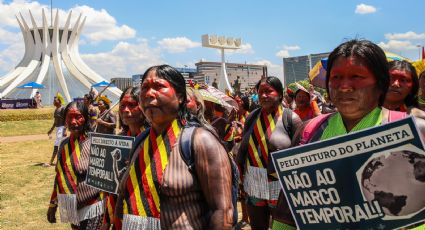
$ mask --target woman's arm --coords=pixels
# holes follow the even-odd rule
[[[204,195],[212,214],[211,216],[209,229],[231,229],[232,225],[233,207],[231,199],[231,184],[232,178],[231,167],[228,156],[223,146],[219,142],[216,137],[206,130],[202,128],[197,128],[194,134],[193,151],[194,149],[195,167],[196,173]]]

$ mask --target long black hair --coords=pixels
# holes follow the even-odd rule
[[[158,77],[166,80],[172,85],[176,92],[177,96],[181,99],[178,110],[178,115],[181,121],[186,121],[189,115],[186,105],[187,102],[186,85],[183,75],[174,68],[168,65],[160,65],[156,66],[153,66],[147,69],[141,79],[141,85],[152,70]]]
[[[419,82],[416,70],[411,63],[408,62],[403,60],[397,60],[389,62],[389,70],[399,70],[403,71],[410,72],[412,80],[412,87],[409,93],[404,100],[404,102],[406,106],[410,106],[417,107],[418,102],[417,99],[417,95],[419,88]]]
[[[280,101],[284,100],[283,99],[283,87],[282,83],[279,79],[279,78],[273,76],[269,76],[265,78],[260,80],[256,85],[255,87],[257,91],[258,92],[261,82],[265,82],[278,92]]]
[[[132,87],[134,86],[129,86],[124,90],[119,99],[120,105],[125,95],[128,95],[139,104],[140,104],[140,87],[138,86]],[[123,133],[125,133],[129,130],[129,126],[123,123],[121,112],[119,112],[119,125],[121,126]],[[145,118],[143,113],[141,111],[141,117],[140,115],[141,122],[144,126],[145,124]]]
[[[83,116],[85,120],[85,121],[82,132],[83,135],[87,135],[90,130],[90,127],[89,118],[90,120],[88,108],[83,102],[76,102],[74,101],[69,103],[68,104],[65,108],[64,113],[65,120],[68,113],[71,108],[77,108]]]
[[[347,58],[353,56],[362,60],[362,61],[373,74],[377,81],[376,86],[380,89],[382,93],[379,98],[379,106],[382,106],[384,102],[387,90],[388,90],[390,79],[387,59],[385,54],[383,50],[377,45],[372,42],[367,40],[362,40],[354,39],[348,41],[341,44],[332,51],[328,57],[326,77],[326,85],[328,96],[329,94],[329,81],[330,75],[334,62],[340,57]]]

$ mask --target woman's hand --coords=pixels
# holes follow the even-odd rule
[[[49,207],[47,213],[47,219],[49,223],[56,223],[56,219],[55,214],[56,214],[57,206],[54,207],[50,206]]]

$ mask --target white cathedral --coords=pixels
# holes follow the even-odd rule
[[[24,38],[25,46],[25,52],[24,56],[20,62],[11,72],[0,78],[0,98],[31,98],[37,91],[41,92],[43,104],[51,104],[54,96],[59,91],[68,103],[75,98],[83,96],[89,92],[92,85],[105,80],[86,65],[82,60],[79,54],[78,45],[80,35],[86,19],[80,14],[74,25],[71,25],[71,21],[72,11],[68,14],[66,22],[63,27],[59,27],[59,16],[57,10],[53,24],[49,26],[43,9],[42,14],[42,27],[38,26],[30,10],[29,12],[32,28],[25,20],[21,13],[16,17]],[[109,87],[103,94],[108,96],[113,102],[117,101],[122,92],[121,90],[115,87]],[[20,89],[16,87],[29,82],[36,82],[45,86],[45,89]]]

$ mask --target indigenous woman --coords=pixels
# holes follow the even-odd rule
[[[417,107],[417,95],[419,87],[419,81],[416,72],[415,68],[409,62],[405,61],[389,61],[390,77],[390,83],[383,106],[388,109],[398,111],[407,112],[409,108],[413,107]]]
[[[231,196],[231,166],[226,152],[215,135],[203,127],[197,128],[194,132],[192,144],[194,166],[191,171],[182,158],[179,146],[180,134],[188,116],[186,108],[187,103],[185,81],[180,73],[168,65],[162,65],[149,68],[142,77],[140,100],[143,112],[151,127],[146,136],[135,149],[133,157],[129,167],[121,182],[116,211],[117,217],[123,218],[123,229],[231,229],[233,210]]]
[[[282,104],[283,94],[283,88],[279,79],[275,77],[268,77],[261,80],[256,86],[259,98],[260,108],[251,112],[245,123],[241,145],[237,157],[237,162],[242,172],[244,189],[248,193],[247,201],[248,213],[252,229],[268,229],[271,215],[275,215],[278,196],[281,189],[271,160],[271,152],[288,148],[291,146],[291,139],[292,135],[301,123],[301,121],[297,114],[288,109],[284,109]],[[295,225],[290,215],[287,219],[288,225]],[[292,127],[287,126],[283,123],[291,123]],[[287,121],[284,120],[286,116]]]
[[[365,40],[351,40],[338,46],[330,55],[328,61],[328,69],[326,79],[327,91],[330,99],[336,107],[338,112],[331,115],[313,133],[310,140],[298,140],[302,143],[323,140],[382,124],[388,122],[389,116],[389,110],[382,107],[386,98],[389,94],[388,89],[391,81],[390,73],[385,54],[381,48],[372,42]],[[423,121],[422,119],[416,119],[416,122],[421,130]]]
[[[332,114],[325,117],[318,117],[311,120],[307,123],[307,126],[312,125],[313,128],[304,133],[302,127],[300,130],[300,136],[297,136],[294,141],[300,144],[304,144],[324,140],[380,125],[391,121],[392,114],[398,113],[382,107],[386,96],[390,80],[388,65],[384,51],[378,45],[366,40],[351,40],[341,44],[331,52],[328,59],[327,68],[326,81],[327,91],[338,112]],[[414,119],[423,139],[425,132],[425,121],[422,119]],[[341,165],[341,167],[351,167],[347,165]]]
[[[317,103],[317,99],[316,96],[313,100],[312,96],[303,86],[299,85],[298,86],[299,89],[295,92],[295,101],[296,107],[293,111],[300,117],[302,121],[305,121],[315,117],[319,115],[320,114],[320,110]]]
[[[99,114],[99,118],[96,120],[97,126],[96,132],[100,133],[109,134],[115,134],[116,122],[116,118],[112,111],[108,110],[110,109],[110,100],[105,96],[101,96],[98,102]]]
[[[139,102],[140,88],[131,86],[124,90],[120,98],[119,103],[119,114],[120,124],[122,128],[120,135],[136,137],[144,128],[144,124],[145,120]],[[114,217],[115,206],[116,206],[117,195],[113,194],[106,194],[105,202],[106,201],[105,213],[103,222],[102,229],[109,229],[112,225],[112,229],[122,229],[122,220]],[[130,160],[129,158],[126,162],[129,164]],[[122,174],[117,177],[121,178]]]
[[[100,229],[103,216],[103,203],[100,191],[89,186],[85,182],[88,168],[90,149],[90,142],[86,135],[89,128],[89,116],[87,107],[83,103],[70,102],[65,109],[65,123],[71,135],[63,140],[59,146],[57,166],[53,192],[51,196],[49,208],[47,214],[47,219],[51,224],[56,222],[55,214],[58,207],[59,209],[61,221],[65,223],[71,223],[72,229]]]

